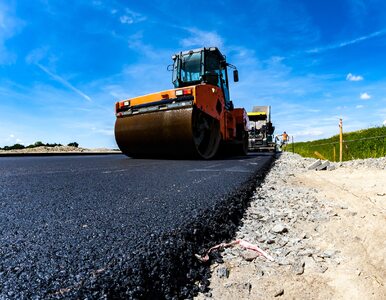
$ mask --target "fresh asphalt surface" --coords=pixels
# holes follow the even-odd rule
[[[222,201],[230,193],[236,190],[255,174],[260,167],[271,160],[271,155],[255,154],[250,156],[207,161],[197,160],[177,160],[131,159],[121,155],[92,156],[24,157],[0,157],[0,298],[31,298],[64,297],[73,290],[79,288],[88,278],[103,272],[107,272],[114,261],[123,263],[147,242],[148,238],[172,232],[218,202]]]

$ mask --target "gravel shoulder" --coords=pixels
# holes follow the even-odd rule
[[[245,240],[258,246],[276,259],[273,263],[249,250],[244,250],[239,247],[226,248],[222,253],[224,263],[214,262],[211,267],[210,292],[198,295],[197,299],[268,299],[272,298],[293,299],[386,299],[385,281],[386,275],[386,158],[353,161],[344,163],[332,171],[309,171],[306,167],[315,160],[284,152],[274,165],[262,184],[256,191],[251,203],[242,220],[243,226],[239,228],[236,238]]]

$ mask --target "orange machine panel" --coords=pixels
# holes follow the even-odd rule
[[[232,115],[234,116],[237,125],[243,125],[244,130],[248,131],[248,116],[246,110],[242,108],[236,108],[232,111]]]
[[[236,136],[236,120],[233,115],[232,112],[228,111],[225,111],[224,116],[224,133],[225,133],[224,137],[224,141],[233,141]]]
[[[220,121],[220,130],[221,136],[223,141],[233,139],[233,134],[232,127],[233,117],[225,109],[225,103],[222,90],[216,86],[205,84],[201,84],[196,86],[195,91],[195,103],[196,107],[200,109],[209,115],[216,119]]]
[[[121,100],[120,103],[122,103],[125,101],[129,100],[130,102],[130,106],[132,106],[149,103],[167,99],[171,99],[176,98],[176,90],[178,89],[169,89],[171,90],[167,90],[163,91],[136,97],[129,99]],[[186,89],[191,89],[194,96],[194,86],[191,87],[183,88]]]
[[[224,111],[224,100],[222,92],[220,88],[212,85],[200,84],[195,87],[195,103],[196,107],[203,111],[217,120],[221,120],[221,117]]]

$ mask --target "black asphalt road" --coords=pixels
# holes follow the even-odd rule
[[[182,160],[134,160],[121,155],[108,156],[35,157],[12,157],[0,158],[0,298],[91,298],[108,297],[129,298],[168,297],[173,294],[182,297],[189,297],[193,294],[184,287],[183,292],[177,287],[164,286],[171,280],[184,282],[200,277],[194,272],[179,278],[169,278],[170,264],[181,263],[181,273],[185,266],[179,259],[190,261],[195,249],[193,244],[202,238],[216,240],[220,237],[205,227],[207,222],[211,222],[211,213],[232,197],[234,204],[238,192],[247,182],[256,181],[253,177],[269,166],[273,156],[256,154],[244,158],[204,161]],[[235,218],[224,207],[221,217],[228,223],[228,218]],[[164,258],[168,260],[166,268],[160,261]]]

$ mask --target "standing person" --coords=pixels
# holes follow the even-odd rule
[[[289,137],[287,133],[286,132],[285,130],[283,133],[284,134],[279,135],[282,137],[281,147],[285,144],[289,143],[288,142]]]

